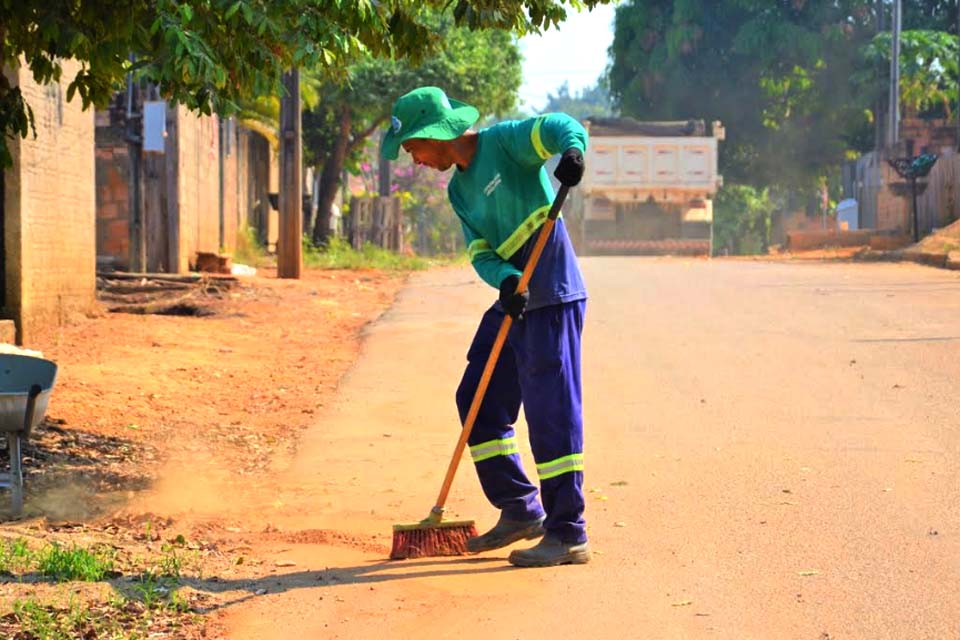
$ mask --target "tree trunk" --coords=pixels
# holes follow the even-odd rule
[[[336,143],[332,151],[328,156],[323,168],[318,186],[318,207],[313,236],[314,244],[319,245],[326,243],[329,235],[330,214],[340,183],[340,179],[347,153],[349,149],[352,120],[352,112],[349,106],[344,106],[340,114],[339,129]]]

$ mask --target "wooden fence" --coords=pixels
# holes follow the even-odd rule
[[[355,197],[350,200],[350,212],[345,218],[345,227],[344,232],[355,249],[361,249],[366,242],[383,248],[398,252],[404,251],[403,217],[399,197]]]
[[[886,161],[886,157],[873,151],[846,165],[843,173],[844,191],[847,197],[853,197],[858,201],[860,216],[860,227],[903,233],[909,233],[912,229],[912,203],[909,186]],[[921,237],[960,218],[960,155],[950,151],[940,156],[927,178],[920,180],[927,185],[918,198],[918,225]]]

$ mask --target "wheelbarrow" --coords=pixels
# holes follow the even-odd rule
[[[9,354],[0,354],[0,433],[6,436],[10,470],[8,474],[0,474],[0,487],[9,488],[11,497],[11,511],[14,516],[19,516],[23,507],[22,445],[34,427],[41,422],[46,412],[50,395],[56,378],[57,366],[54,362],[37,357]]]

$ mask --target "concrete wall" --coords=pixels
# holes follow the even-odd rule
[[[67,103],[66,87],[80,68],[78,64],[65,61],[61,83],[38,86],[26,68],[4,70],[12,84],[18,85],[34,112],[37,137],[9,140],[13,156],[13,167],[5,172],[4,198],[5,316],[17,322],[18,342],[27,343],[33,336],[61,325],[75,315],[89,312],[95,304],[96,279],[94,113],[82,110],[79,98]]]
[[[239,175],[240,169],[239,162],[237,129],[234,120],[227,120],[220,123],[221,134],[220,138],[223,175],[223,193],[222,205],[224,226],[222,247],[223,251],[232,255],[236,248],[237,235],[240,224],[239,193]]]
[[[216,117],[198,117],[180,105],[177,109],[176,134],[178,142],[178,205],[179,232],[178,271],[183,272],[188,271],[198,251],[215,253],[219,251],[219,145],[218,122]]]
[[[238,161],[241,167],[238,186],[238,197],[240,226],[253,228],[262,242],[268,243],[268,226],[271,209],[268,196],[278,171],[276,159],[266,138],[251,130],[239,126],[238,131]]]

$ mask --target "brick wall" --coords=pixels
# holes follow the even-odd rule
[[[41,86],[33,82],[30,72],[24,68],[4,70],[12,84],[18,84],[34,113],[38,137],[10,140],[15,164],[6,172],[4,196],[5,315],[17,321],[19,342],[28,344],[33,336],[59,326],[74,316],[91,310],[95,303],[95,194],[94,115],[92,111],[83,112],[79,98],[67,103],[66,86],[80,68],[78,64],[65,61],[61,83]]]
[[[185,272],[191,268],[197,251],[216,252],[220,250],[220,126],[216,117],[197,117],[182,107],[170,106],[167,112],[167,140],[164,154],[144,154],[142,183],[144,215],[147,227],[147,249],[148,271]],[[120,100],[115,108],[97,113],[97,260],[120,269],[129,269],[131,167],[128,147],[123,137],[125,110]],[[235,250],[238,230],[248,225],[266,230],[267,190],[273,172],[269,143],[262,135],[238,126],[225,126],[224,130],[223,185],[223,249],[228,253]]]
[[[922,153],[941,153],[947,149],[956,149],[957,127],[956,121],[941,119],[926,120],[917,118],[906,118],[901,121],[899,129],[899,142],[898,147],[899,155],[912,156]]]
[[[130,185],[130,159],[128,146],[111,120],[111,111],[98,111],[96,117],[97,122],[96,135],[96,254],[100,262],[119,269],[127,269],[129,265],[130,230],[129,225]]]

